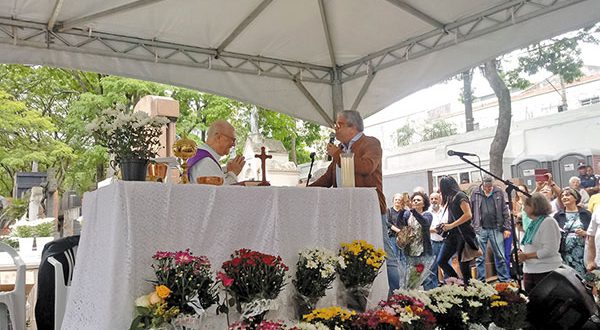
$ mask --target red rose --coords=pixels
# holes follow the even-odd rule
[[[415,266],[416,270],[418,273],[422,273],[424,269],[424,265],[420,263]]]

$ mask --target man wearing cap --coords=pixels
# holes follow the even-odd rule
[[[584,188],[591,188],[596,186],[597,184],[596,178],[593,174],[591,175],[587,174],[588,166],[584,164],[579,164],[578,168],[579,176],[578,176],[581,182],[581,187]]]
[[[504,250],[504,239],[508,239],[510,236],[509,210],[506,201],[505,193],[500,188],[493,185],[493,179],[490,177],[485,177],[481,186],[472,193],[471,200],[471,207],[473,214],[472,225],[475,230],[481,248],[484,253],[482,257],[477,258],[476,262],[477,266],[477,279],[484,282],[486,278],[485,266],[486,260],[487,242],[491,244],[499,282],[507,282],[511,280]]]

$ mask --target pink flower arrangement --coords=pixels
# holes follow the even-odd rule
[[[178,306],[182,313],[188,313],[193,314],[196,308],[205,309],[217,302],[216,290],[208,258],[204,256],[194,256],[188,248],[184,251],[171,252],[161,251],[157,251],[152,258],[156,261],[152,265],[157,279],[154,283],[168,287],[171,291],[171,294],[167,300],[168,306]]]
[[[228,329],[231,330],[285,330],[286,327],[283,321],[270,321],[266,320],[256,325],[249,325],[245,323],[241,322],[235,323],[231,325]]]

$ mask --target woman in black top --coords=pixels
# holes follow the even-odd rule
[[[461,191],[456,181],[451,177],[443,177],[440,181],[440,192],[442,196],[442,203],[446,205],[448,214],[448,223],[442,224],[441,228],[447,235],[444,240],[442,248],[437,260],[444,273],[451,277],[458,277],[457,272],[447,263],[455,253],[459,256],[460,268],[466,286],[471,278],[470,260],[463,262],[460,258],[463,249],[466,243],[474,248],[478,247],[474,230],[471,224],[472,213],[467,195]]]

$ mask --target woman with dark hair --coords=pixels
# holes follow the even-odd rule
[[[576,270],[581,276],[585,275],[586,271],[584,259],[584,251],[586,234],[591,218],[590,212],[585,209],[578,206],[581,201],[581,196],[577,190],[568,187],[563,189],[560,195],[560,201],[564,207],[560,209],[554,216],[562,232],[565,237],[562,255],[563,261],[569,266]]]
[[[442,201],[446,206],[448,214],[448,223],[440,225],[442,230],[447,233],[442,249],[438,257],[437,263],[448,276],[454,277],[458,277],[456,271],[447,263],[455,253],[459,256],[460,268],[465,286],[466,286],[471,278],[470,260],[466,261],[461,260],[461,254],[466,244],[475,249],[478,248],[475,232],[471,224],[472,213],[467,195],[461,191],[457,183],[454,178],[447,176],[440,179],[440,192],[442,196]]]
[[[403,252],[406,257],[407,268],[399,270],[404,277],[404,288],[415,289],[425,280],[429,278],[427,271],[422,274],[417,281],[411,274],[411,269],[417,265],[422,265],[424,270],[428,270],[434,261],[429,229],[433,218],[432,214],[427,211],[430,204],[429,198],[425,193],[417,191],[411,196],[412,207],[410,210],[406,210],[393,226],[399,228],[397,242],[399,247]],[[422,284],[427,285],[427,283]]]

